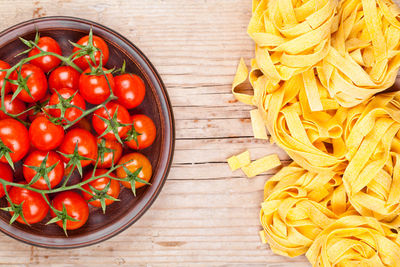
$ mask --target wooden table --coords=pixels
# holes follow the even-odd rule
[[[44,0],[38,1],[0,0],[0,29],[4,29],[16,23],[40,16],[59,15],[77,16],[99,22],[119,32],[139,46],[155,65],[164,80],[173,105],[176,122],[176,149],[173,166],[164,189],[149,211],[139,221],[124,232],[106,242],[87,248],[71,250],[48,250],[25,245],[0,233],[0,263],[6,266],[118,266],[178,266],[196,265],[205,266],[225,265],[248,266],[310,266],[304,257],[289,259],[272,254],[267,245],[261,244],[258,234],[260,227],[258,218],[264,183],[273,172],[248,180],[240,171],[232,173],[225,162],[227,157],[249,149],[254,159],[272,153],[278,153],[282,160],[288,161],[286,154],[275,146],[253,139],[249,115],[249,107],[236,102],[229,91],[239,58],[242,56],[249,61],[253,54],[253,44],[245,32],[251,13],[251,0],[84,0]]]

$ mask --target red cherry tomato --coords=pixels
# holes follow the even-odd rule
[[[10,166],[4,163],[0,163],[0,179],[11,182],[13,181],[13,172]],[[4,188],[2,184],[0,184],[0,197],[3,197],[5,194]],[[7,185],[6,188],[8,192],[10,187],[10,186]]]
[[[6,75],[6,72],[4,71],[0,71],[0,93],[4,82],[5,82],[4,79]],[[10,69],[9,68],[11,67],[7,62],[0,60],[0,70]],[[9,83],[7,82],[5,86],[5,94],[9,93],[11,88]]]
[[[69,88],[74,90],[78,90],[80,73],[76,70],[73,68],[69,66],[60,66],[52,71],[49,77],[49,88],[53,93],[55,90],[59,90],[65,88]]]
[[[142,168],[138,176],[141,179],[147,182],[150,181],[152,174],[152,167],[150,162],[147,157],[142,154],[138,153],[130,153],[132,154],[127,154],[122,157],[117,165],[124,165],[132,174],[140,168]],[[117,168],[117,177],[123,179],[127,177],[127,173],[125,171],[123,167]],[[122,185],[128,188],[131,188],[131,183],[127,181],[121,181]],[[139,182],[135,182],[135,188],[139,188],[144,186],[146,184]]]
[[[129,109],[135,108],[141,104],[145,96],[145,85],[142,79],[136,75],[132,74],[123,74],[118,76],[114,77],[115,82],[115,86],[114,93],[118,98],[118,103]]]
[[[98,66],[100,59],[101,54],[103,55],[102,59],[102,63],[103,67],[107,63],[109,56],[109,50],[107,45],[103,39],[97,36],[93,36],[93,46],[101,50],[94,53],[95,61],[96,61],[95,66]],[[74,63],[80,67],[83,70],[89,67],[89,62],[88,64],[89,61],[92,66],[94,64],[89,56],[90,55],[85,55],[74,60]],[[83,37],[76,43],[83,46],[84,46],[88,45],[89,37],[88,35]],[[80,48],[76,47],[74,47],[73,52],[74,53],[80,50]]]
[[[62,126],[54,124],[48,119],[44,115],[35,119],[30,126],[29,131],[29,139],[34,147],[40,150],[52,150],[58,147],[62,143],[64,136],[64,130]]]
[[[23,203],[22,206],[22,212],[24,217],[28,224],[32,224],[37,223],[43,220],[46,216],[49,210],[49,207],[46,201],[42,196],[42,195],[36,192],[26,189],[18,187],[12,187],[9,192],[9,196],[11,200],[14,204],[19,204]],[[25,223],[20,215],[16,220],[24,225]],[[12,214],[14,212],[9,212]]]
[[[30,103],[27,108],[30,110],[27,113],[28,120],[32,122],[37,118],[41,116],[45,116],[46,114],[42,110],[46,108],[44,107],[48,105],[50,99],[50,95],[48,94],[44,97],[39,101],[34,103]]]
[[[79,81],[79,91],[82,97],[88,102],[92,104],[100,104],[104,102],[108,98],[110,94],[110,88],[111,86],[111,90],[114,90],[115,82],[114,84],[114,79],[111,73],[107,74],[106,75],[110,85],[109,88],[106,78],[102,75],[87,75],[91,72],[89,68],[81,74]],[[103,68],[104,71],[108,69]]]
[[[98,138],[97,141],[98,145],[99,161],[97,167],[100,168],[110,168],[112,165],[113,157],[114,159],[114,165],[116,165],[120,158],[122,154],[122,145],[117,141],[113,140],[109,140],[101,138]],[[102,156],[101,154],[103,149],[109,149],[114,150],[111,152],[104,152]]]
[[[83,188],[93,194],[95,194],[90,187],[91,186],[97,190],[103,190],[110,182],[110,186],[106,194],[114,198],[118,198],[120,191],[120,186],[118,181],[111,179],[107,176],[103,176],[82,186]],[[101,203],[99,199],[95,199],[89,202],[93,197],[89,194],[83,191],[82,190],[84,199],[92,205],[96,207],[101,207]],[[96,169],[95,176],[100,176],[105,174],[109,171],[105,169]],[[83,181],[87,180],[91,178],[93,174],[93,170],[85,174]],[[112,204],[115,201],[107,198],[105,200],[105,204],[108,205]],[[112,172],[109,176],[116,177]]]
[[[30,64],[24,64],[19,70],[21,74],[24,79],[29,76],[27,82],[27,86],[31,94],[31,97],[24,89],[19,93],[17,97],[21,100],[25,102],[30,103],[36,102],[42,99],[46,95],[47,89],[47,79],[43,71],[38,67],[34,65]],[[10,80],[18,80],[18,75],[15,70],[10,76]],[[11,84],[11,87],[14,92],[18,89],[18,85]]]
[[[53,93],[53,94],[50,98],[49,104],[47,105],[51,106],[56,105],[60,103],[59,95],[64,99],[68,99],[74,95],[75,91],[72,89],[67,88],[63,88],[58,90],[58,94],[57,93]],[[77,108],[73,107],[71,107],[66,109],[62,123],[67,124],[74,121],[80,117],[83,113],[82,111]],[[77,92],[70,102],[70,104],[78,107],[85,111],[86,108],[86,104],[84,100],[80,94],[78,93]],[[61,110],[59,109],[49,109],[49,113],[54,117],[59,118],[61,117]]]
[[[20,122],[14,119],[8,119],[0,120],[0,139],[3,144],[9,148],[13,152],[9,153],[9,154],[13,162],[16,162],[20,160],[26,155],[28,151],[30,146],[29,142],[28,131],[24,125]],[[0,162],[7,163],[6,159],[4,156],[0,158]]]
[[[11,102],[12,96],[13,95],[6,95],[4,98],[4,103],[6,111],[6,112],[14,115],[19,114],[25,111],[26,110],[26,106],[24,102],[16,98]],[[0,111],[0,119],[2,119],[9,118],[8,114],[7,116],[3,111]],[[18,118],[22,120],[26,120],[27,116],[27,113],[23,113],[23,114],[18,117]],[[0,102],[0,108],[1,106],[1,100]]]
[[[89,165],[93,161],[97,160],[97,145],[96,138],[89,132],[83,129],[76,128],[69,131],[65,136],[64,140],[59,148],[59,151],[65,154],[73,154],[77,143],[78,145],[78,155],[89,158],[94,160],[81,160],[82,167]],[[62,156],[64,162],[68,163],[70,159],[66,158]]]
[[[127,124],[127,126],[122,126],[118,127],[118,134],[121,138],[125,137],[127,133],[131,127],[131,121],[130,116],[127,110],[121,105],[114,102],[109,102],[106,104],[106,108],[101,108],[95,111],[92,118],[92,124],[95,131],[100,135],[107,129],[107,125],[100,117],[110,120],[114,115],[117,111],[116,121],[122,124]],[[102,136],[106,139],[113,140],[117,140],[114,133],[111,131]]]
[[[61,60],[54,56],[46,55],[47,56],[42,56],[34,59],[29,62],[34,65],[35,65],[40,68],[46,73],[60,64]],[[38,41],[37,46],[44,51],[49,52],[56,53],[54,54],[62,55],[62,52],[60,47],[58,43],[53,38],[49,37],[41,37]],[[30,51],[28,55],[30,57],[39,54],[41,51],[37,48],[36,47]]]
[[[156,128],[154,123],[148,116],[141,114],[137,114],[139,115],[134,115],[130,118],[133,122],[134,126],[136,132],[141,134],[137,136],[138,146],[135,140],[128,137],[130,141],[125,142],[126,145],[133,149],[143,149],[148,147],[153,144],[154,141],[156,137]]]
[[[89,209],[88,205],[81,195],[75,192],[71,191],[66,191],[60,193],[55,196],[52,202],[52,206],[57,210],[62,211],[64,206],[68,215],[77,220],[75,221],[67,220],[66,226],[66,230],[72,230],[77,229],[84,225],[88,219],[89,213]],[[57,221],[56,223],[62,228],[63,226],[63,221]],[[56,215],[53,210],[50,210],[52,217],[55,217]]]
[[[42,176],[34,183],[31,186],[38,189],[46,190],[53,188],[60,183],[63,177],[64,173],[64,164],[60,156],[56,152],[50,151],[34,151],[28,155],[24,162],[23,170],[23,174],[25,179],[28,183],[34,178],[37,173],[37,171],[28,166],[35,167],[40,167],[46,156],[48,157],[46,163],[46,168],[53,166],[55,164],[57,164],[54,169],[47,173],[50,183],[50,188],[48,186],[43,176]]]

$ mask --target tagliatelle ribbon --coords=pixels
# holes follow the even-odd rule
[[[291,257],[306,253],[313,266],[400,266],[399,256],[400,200],[400,92],[381,93],[394,84],[400,65],[400,9],[390,0],[345,0],[339,1],[320,0],[253,0],[253,14],[247,31],[256,44],[255,55],[249,72],[243,59],[239,63],[232,89],[233,94],[239,101],[257,107],[251,114],[254,137],[266,139],[265,127],[270,135],[270,141],[283,148],[294,161],[291,165],[282,169],[265,184],[264,195],[260,217],[263,229],[259,234],[275,253]],[[237,89],[248,79],[253,89],[253,95],[245,94]],[[243,167],[249,173],[255,171],[250,164]],[[267,168],[273,163],[265,160],[264,164]]]
[[[289,166],[284,168],[274,176],[265,184],[264,193],[264,200],[260,214],[261,223],[264,229],[260,234],[270,245],[272,250],[276,253],[282,255],[292,257],[300,255],[306,252],[308,248],[321,231],[340,217],[346,214],[355,214],[348,201],[345,193],[341,178],[333,172],[321,173],[320,174],[309,172],[300,167],[295,164]]]
[[[334,222],[322,231],[318,235],[307,252],[306,255],[313,266],[363,266],[367,267],[384,266],[393,267],[400,266],[399,258],[400,252],[400,246],[398,242],[398,235],[392,232],[390,228],[380,223],[374,218],[370,217],[356,216],[352,215],[343,217]]]
[[[331,47],[327,56],[323,61],[323,64],[317,68],[319,77],[323,85],[338,102],[340,104],[345,107],[351,107],[363,102],[375,94],[385,90],[394,84],[400,65],[400,27],[399,22],[396,18],[400,13],[398,9],[395,9],[393,3],[387,0],[342,0],[338,9],[339,26],[336,32],[332,34]]]

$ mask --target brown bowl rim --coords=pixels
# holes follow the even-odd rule
[[[154,192],[149,197],[143,208],[125,223],[107,234],[99,236],[94,232],[87,237],[95,236],[84,242],[68,242],[69,238],[63,238],[66,242],[62,244],[47,244],[44,242],[37,242],[31,239],[36,236],[18,229],[17,233],[22,231],[24,236],[29,236],[32,238],[27,238],[17,234],[13,231],[9,231],[5,229],[0,225],[0,231],[13,238],[26,244],[44,248],[57,249],[68,249],[79,248],[94,245],[109,239],[124,231],[140,219],[152,205],[160,193],[167,179],[172,164],[175,147],[175,122],[172,107],[166,87],[159,74],[151,62],[140,49],[124,36],[108,27],[96,22],[78,17],[68,16],[47,16],[36,18],[21,22],[5,29],[0,32],[0,37],[21,27],[30,25],[39,22],[49,20],[62,20],[79,23],[89,27],[98,28],[109,33],[130,47],[135,53],[145,64],[145,68],[152,72],[150,79],[153,84],[158,97],[160,101],[160,108],[162,112],[161,116],[165,116],[166,124],[168,126],[165,130],[166,138],[166,144],[165,145],[168,149],[168,153],[158,186]],[[47,239],[60,239],[59,237],[53,238],[48,236]],[[11,229],[17,229],[11,226]]]

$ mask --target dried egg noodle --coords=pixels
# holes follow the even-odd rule
[[[344,266],[342,267],[355,266],[375,267],[382,266],[400,266],[399,260],[400,248],[398,241],[398,235],[393,233],[388,227],[378,222],[375,218],[358,216],[344,216],[331,224],[318,235],[307,252],[306,255],[313,266]]]
[[[255,55],[249,72],[243,59],[239,63],[232,89],[233,94],[239,101],[257,107],[251,113],[253,133],[256,138],[267,139],[265,128],[271,135],[270,141],[283,148],[295,162],[280,171],[266,182],[260,218],[263,229],[260,233],[262,240],[268,244],[275,253],[291,257],[305,254],[314,266],[400,266],[400,186],[400,92],[381,93],[394,84],[400,65],[400,10],[391,0],[278,0],[253,0],[252,16],[248,29],[249,34],[256,44]],[[241,94],[238,87],[248,79],[253,89],[253,95]],[[247,159],[243,164],[236,163],[236,168],[240,167],[248,172],[256,173]]]

